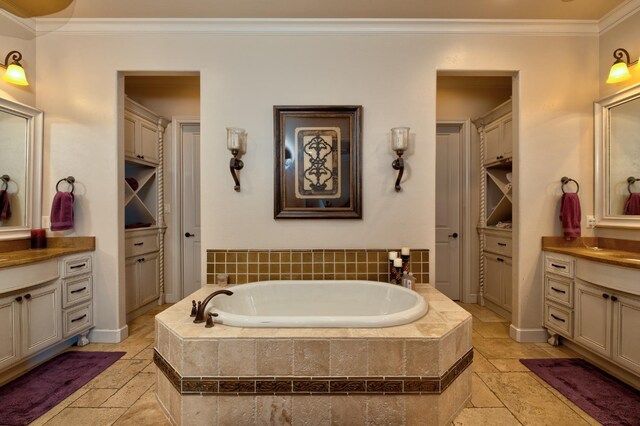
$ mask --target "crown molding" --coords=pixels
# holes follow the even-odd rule
[[[599,22],[599,32],[602,34],[613,28],[636,13],[640,11],[640,0],[628,0],[623,3],[603,17]]]
[[[368,34],[372,35],[391,34],[506,34],[529,35],[597,35],[599,30],[598,21],[584,20],[498,20],[386,19],[231,19],[206,18],[180,19],[167,18],[145,19],[133,18],[129,19],[111,18],[107,19],[85,18],[36,18],[36,26],[38,34],[53,32],[60,33],[82,33],[107,34],[130,33],[199,33],[222,34],[280,34],[284,35],[301,34]]]
[[[29,40],[35,38],[36,34],[36,23],[34,19],[27,19],[18,17],[0,8],[0,35]]]

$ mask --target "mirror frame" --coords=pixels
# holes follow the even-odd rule
[[[30,238],[30,229],[41,227],[42,201],[42,164],[43,130],[44,113],[38,109],[16,102],[0,98],[0,110],[27,119],[27,153],[25,174],[26,178],[26,183],[25,187],[27,191],[25,211],[26,215],[24,226],[0,227],[0,240]]]
[[[594,131],[595,153],[594,163],[595,199],[596,226],[611,228],[629,228],[640,229],[640,216],[608,215],[609,191],[609,153],[607,148],[609,143],[609,110],[613,107],[632,100],[640,98],[640,83],[615,94],[600,100],[594,103]]]

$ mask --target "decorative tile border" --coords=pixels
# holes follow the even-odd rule
[[[338,249],[276,250],[207,250],[207,283],[215,285],[217,273],[228,273],[230,284],[242,284],[251,282],[273,280],[329,280],[333,279],[366,280],[388,282],[388,252],[399,250],[395,249]],[[419,283],[429,283],[429,251],[425,249],[411,249],[410,268]]]
[[[156,365],[178,392],[183,395],[189,394],[208,395],[314,395],[375,394],[379,395],[394,394],[440,394],[451,385],[460,374],[472,363],[473,353],[472,349],[455,362],[453,366],[440,377],[403,376],[397,377],[374,376],[362,377],[298,377],[294,376],[278,377],[181,377],[155,348],[154,353],[154,361]]]

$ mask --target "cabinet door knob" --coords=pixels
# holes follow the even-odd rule
[[[619,299],[615,296],[613,295],[612,294],[611,299],[614,303],[615,302]]]
[[[22,296],[17,296],[15,299],[15,301],[19,303],[22,302]]]
[[[31,299],[31,293],[30,295],[29,293],[25,295],[24,298],[27,300]]]
[[[145,258],[144,257],[142,258],[137,259],[138,262],[145,262]]]
[[[605,299],[609,299],[610,296],[608,294],[604,293],[603,292],[602,297]]]
[[[183,235],[188,238],[189,237],[193,237],[196,235],[188,232],[187,232]]]
[[[458,233],[454,232],[454,233],[448,235],[448,237],[455,239],[458,237]]]
[[[499,257],[497,257],[496,260],[500,262],[504,262],[504,259]]]

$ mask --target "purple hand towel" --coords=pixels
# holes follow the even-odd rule
[[[6,190],[0,190],[0,220],[6,220],[10,219],[12,214],[11,209],[11,205],[9,195]]]
[[[624,215],[640,215],[640,193],[631,193],[625,204],[624,209]]]
[[[564,193],[561,200],[560,217],[564,235],[567,240],[574,238],[580,237],[581,233],[581,214],[580,201],[577,193]]]
[[[73,221],[74,219],[73,209],[74,197],[71,192],[57,192],[54,197],[51,210],[51,231],[59,231],[73,229],[74,225]]]

